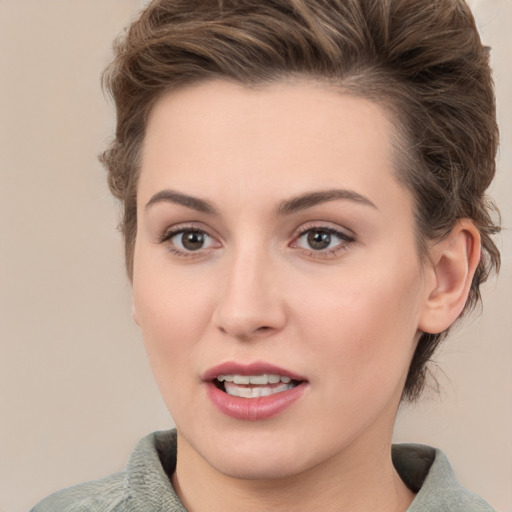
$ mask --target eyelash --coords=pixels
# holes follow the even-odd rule
[[[206,237],[207,240],[215,240],[215,238],[208,234],[208,232],[195,226],[180,226],[165,232],[160,236],[158,242],[161,244],[167,244],[167,248],[172,254],[180,257],[189,258],[204,256],[206,250],[201,248],[196,251],[180,249],[169,243],[173,238],[181,234],[188,233],[193,233],[200,234]],[[208,251],[207,247],[206,251]]]
[[[355,238],[337,229],[323,225],[310,225],[301,229],[289,245],[289,247],[301,249],[307,256],[326,259],[333,258],[338,255],[338,253],[347,249],[355,242]],[[159,238],[158,242],[161,244],[167,244],[167,248],[172,254],[180,257],[189,258],[204,256],[206,252],[210,252],[211,248],[199,248],[197,251],[178,248],[169,242],[175,237],[181,234],[188,233],[194,233],[203,235],[208,240],[216,241],[206,230],[193,226],[182,225],[174,228],[163,233]],[[337,237],[340,241],[334,248],[326,249],[308,249],[299,247],[297,243],[303,236],[313,232],[321,233]]]
[[[335,247],[328,249],[318,250],[302,248],[308,256],[318,258],[328,259],[337,256],[340,252],[348,249],[355,241],[355,237],[339,230],[325,225],[310,225],[301,229],[294,239],[291,245],[293,247],[296,242],[309,233],[315,232],[336,236],[340,241]]]

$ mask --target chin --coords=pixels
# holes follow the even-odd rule
[[[210,466],[220,473],[233,478],[249,480],[271,480],[292,477],[306,471],[316,465],[322,457],[310,446],[305,446],[304,437],[289,435],[284,436],[282,432],[272,432],[259,431],[252,435],[247,432],[241,433],[226,433],[221,437],[202,445],[196,445],[195,449]]]
[[[295,460],[292,464],[288,461],[276,460],[280,457],[267,458],[261,453],[250,459],[241,459],[238,454],[228,457],[223,457],[218,462],[215,460],[209,461],[214,469],[227,476],[234,478],[246,480],[277,480],[295,476],[305,470]]]

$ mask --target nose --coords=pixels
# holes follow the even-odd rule
[[[287,318],[283,290],[278,277],[279,272],[269,256],[264,253],[254,254],[238,254],[229,264],[225,279],[220,291],[218,303],[214,313],[213,321],[219,330],[228,335],[239,340],[250,340],[254,338],[267,337],[283,329]]]

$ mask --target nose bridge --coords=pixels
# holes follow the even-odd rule
[[[221,291],[216,312],[216,324],[224,332],[236,338],[245,339],[265,333],[275,332],[283,327],[285,320],[285,311],[282,294],[277,281],[278,272],[277,263],[268,250],[254,244],[246,244],[233,250],[227,265],[226,278]]]

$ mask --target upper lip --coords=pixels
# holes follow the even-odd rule
[[[235,362],[225,362],[208,369],[202,376],[202,381],[212,381],[220,375],[256,375],[269,374],[289,377],[293,380],[302,381],[308,380],[306,378],[296,373],[291,371],[267,362],[258,361],[248,364],[243,364]]]

